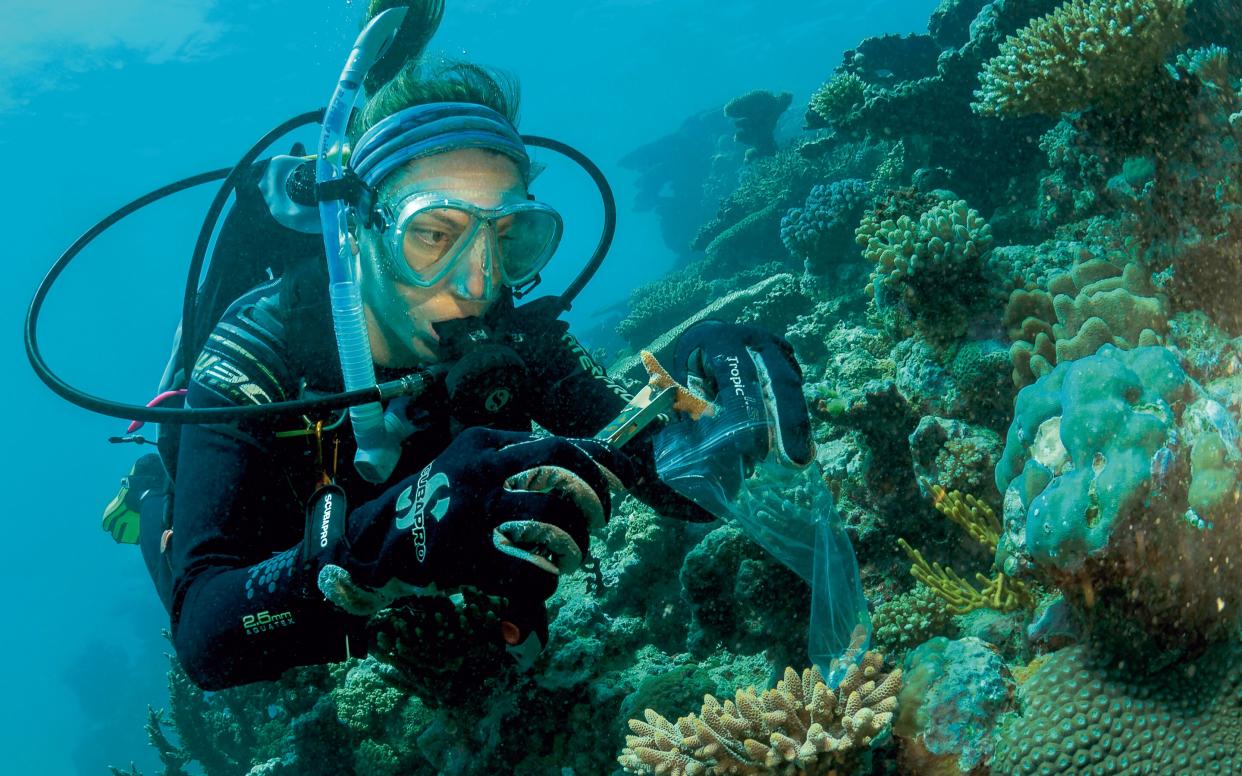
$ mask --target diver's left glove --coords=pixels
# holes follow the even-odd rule
[[[671,375],[693,391],[713,401],[725,414],[750,419],[728,441],[727,449],[739,455],[748,469],[764,459],[774,451],[784,464],[799,467],[809,465],[814,455],[809,415],[802,388],[803,376],[792,347],[786,340],[758,327],[706,320],[689,328],[678,340]]]
[[[608,519],[611,490],[619,490],[634,479],[628,457],[597,441],[556,437],[534,438],[529,434],[471,427],[419,473],[396,484],[383,495],[346,514],[343,493],[335,486],[322,487],[310,503],[305,533],[306,561],[318,570],[318,586],[327,599],[351,614],[370,615],[399,597],[469,585],[495,595],[541,604],[555,591],[560,575],[576,568],[587,551],[590,529]]]

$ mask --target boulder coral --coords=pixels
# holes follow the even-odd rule
[[[1045,657],[1021,686],[1022,714],[1012,716],[997,730],[992,772],[1022,776],[1041,774],[1068,776],[1132,773],[1171,774],[1242,774],[1242,646],[1235,641],[1216,645],[1197,657],[1187,658],[1148,675],[1108,655],[1083,646],[1068,647]]]
[[[1033,21],[1005,41],[998,54],[984,65],[972,107],[978,114],[998,116],[1051,115],[1094,108],[1108,111],[1134,107],[1134,101],[1160,74],[1160,68],[1174,46],[1182,40],[1188,5],[1187,0],[1070,0],[1047,15]]]
[[[1004,495],[1004,529],[996,558],[1003,571],[1012,575],[1032,570],[1061,589],[1102,639],[1145,631],[1158,644],[1165,640],[1192,641],[1219,637],[1236,626],[1242,611],[1242,520],[1238,507],[1242,462],[1235,419],[1183,371],[1174,352],[1161,347],[1142,347],[1127,351],[1106,344],[1095,355],[1061,364],[1019,393],[1002,460],[996,466],[996,486]]]

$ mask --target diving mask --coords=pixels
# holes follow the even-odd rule
[[[414,192],[394,202],[379,205],[383,220],[383,236],[396,278],[416,287],[431,287],[442,279],[465,257],[472,253],[477,240],[484,240],[484,272],[498,272],[499,281],[510,287],[518,287],[534,279],[551,258],[561,238],[563,227],[561,216],[547,204],[525,200],[489,208],[434,192]]]

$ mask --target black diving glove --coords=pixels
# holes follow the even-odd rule
[[[324,488],[308,516],[307,545],[318,554],[320,592],[350,614],[370,615],[399,597],[468,585],[518,601],[543,603],[555,590],[560,576],[577,568],[588,548],[590,530],[605,523],[611,511],[610,489],[619,491],[634,480],[633,464],[620,452],[593,440],[556,437],[535,438],[528,433],[472,428],[462,433],[427,467],[347,515],[332,509],[333,488]]]
[[[738,454],[748,470],[767,457],[774,448],[782,463],[800,467],[810,463],[814,455],[809,415],[802,388],[803,375],[790,344],[784,339],[755,326],[706,321],[688,328],[678,340],[671,375],[690,389],[714,401],[724,412],[756,421],[730,437],[724,449]]]

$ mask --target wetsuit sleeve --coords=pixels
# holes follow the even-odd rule
[[[302,563],[300,550],[304,524],[302,505],[288,476],[263,440],[271,438],[271,431],[253,423],[183,427],[178,458],[171,553],[173,577],[172,634],[176,651],[190,678],[207,690],[276,677],[290,667],[345,659],[348,653],[358,654],[364,650],[363,621],[338,611],[318,593],[313,570]],[[286,398],[281,386],[291,384],[281,372],[279,321],[263,320],[263,310],[252,308],[227,317],[216,329],[199,357],[186,401],[190,407],[207,407],[265,403]]]

